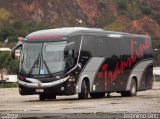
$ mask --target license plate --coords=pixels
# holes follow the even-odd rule
[[[37,89],[34,91],[39,92],[44,92],[44,89]]]

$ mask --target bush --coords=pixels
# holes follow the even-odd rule
[[[116,0],[117,4],[120,9],[126,9],[127,7],[126,0]]]
[[[18,87],[18,83],[2,83],[4,84],[0,84],[0,88],[17,88]]]
[[[95,24],[96,27],[100,27],[98,26],[103,27],[115,21],[115,16],[112,14],[108,14],[107,16],[100,21],[96,21]]]
[[[18,60],[13,60],[10,55],[10,52],[0,52],[0,63],[1,61],[0,65],[0,69],[6,68],[7,69],[9,74],[16,74],[18,70]]]
[[[118,23],[119,22],[114,22],[110,24],[105,26],[104,29],[111,31],[121,31],[119,32],[123,31],[126,26],[126,24]]]
[[[148,15],[150,15],[151,14],[151,10],[150,6],[142,6],[141,9],[143,14]]]
[[[10,12],[5,9],[6,8],[1,8],[0,11],[0,20],[4,21],[9,19],[10,15],[11,16]]]
[[[152,19],[156,20],[160,26],[160,13],[157,11],[152,11],[151,18],[152,16]]]
[[[10,42],[17,42],[18,39],[16,38],[19,37],[19,36],[24,37],[30,33],[34,31],[45,29],[51,28],[51,25],[49,28],[49,25],[44,24],[40,23],[36,23],[28,21],[25,21],[25,22],[21,20],[15,20],[14,22],[1,26],[0,27],[0,42],[4,42],[5,39],[8,38]]]

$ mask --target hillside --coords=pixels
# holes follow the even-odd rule
[[[18,37],[24,37],[28,34],[34,31],[44,29],[59,27],[76,26],[93,27],[102,28],[106,30],[118,31],[125,32],[140,34],[144,34],[148,33],[152,37],[153,41],[153,45],[156,50],[154,54],[155,60],[154,65],[160,66],[160,6],[160,0],[11,0],[0,0],[0,47],[13,47],[17,41]],[[10,74],[16,73],[18,68],[18,61],[12,60],[9,52],[0,52],[0,69],[6,68]],[[4,41],[9,41],[5,44]]]
[[[134,33],[143,34],[148,33],[151,35],[153,40],[160,39],[160,0],[136,0],[132,1],[128,0],[13,0],[11,3],[10,0],[1,0],[0,3],[0,41],[4,41],[7,37],[12,41],[16,40],[18,36],[24,36],[33,31],[42,29],[59,27],[70,26],[76,26],[97,27],[102,28],[108,30],[120,31]]]

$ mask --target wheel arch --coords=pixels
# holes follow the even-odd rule
[[[130,89],[130,84],[132,79],[136,79],[137,85],[137,90],[141,89],[140,88],[140,84],[141,78],[144,72],[145,70],[146,72],[146,68],[150,65],[153,64],[153,59],[145,59],[141,60],[137,63],[135,65],[131,71],[131,72],[128,78],[125,91],[129,91]]]
[[[132,80],[135,80],[137,87],[137,91],[139,88],[139,84],[138,80],[139,80],[137,76],[135,75],[134,75],[130,76],[130,78],[128,80],[126,87],[126,91],[129,91],[130,89],[130,85]]]

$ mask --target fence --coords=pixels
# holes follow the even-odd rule
[[[154,67],[153,70],[153,77],[154,81],[160,81],[160,67]]]

